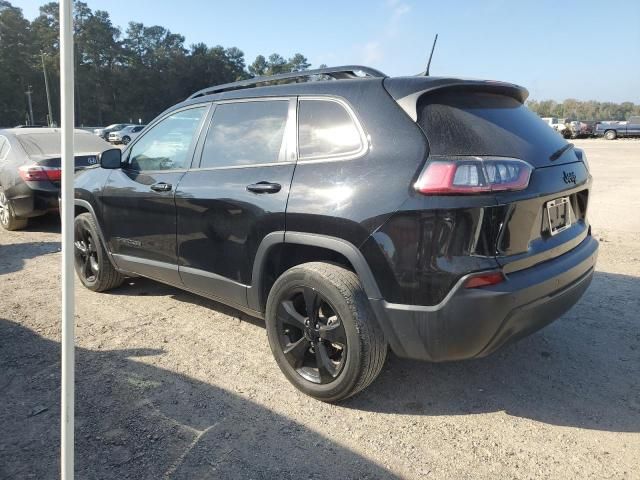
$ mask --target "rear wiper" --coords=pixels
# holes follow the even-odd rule
[[[570,143],[567,144],[552,154],[549,158],[550,161],[554,161],[561,157],[565,152],[574,147],[574,144]]]

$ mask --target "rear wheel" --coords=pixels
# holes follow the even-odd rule
[[[342,400],[357,393],[369,385],[380,373],[386,357],[387,345],[382,332],[376,322],[358,278],[353,272],[338,266],[321,262],[313,262],[294,267],[285,272],[275,283],[269,295],[266,312],[267,333],[271,349],[280,368],[289,381],[301,391],[317,399],[330,402]]]
[[[22,219],[16,218],[14,210],[10,200],[6,196],[4,190],[0,186],[0,225],[6,230],[11,231],[20,230],[26,228],[28,221],[27,219]]]
[[[617,132],[614,130],[609,130],[605,132],[604,137],[608,140],[615,140],[617,137]]]
[[[74,223],[74,249],[75,271],[84,286],[93,291],[100,292],[112,289],[122,284],[124,276],[115,270],[108,257],[105,249],[100,240],[98,233],[98,228],[93,217],[90,213],[83,213],[76,217]]]
[[[124,145],[128,145],[130,143],[131,139],[129,136],[124,136],[122,140],[122,142]]]

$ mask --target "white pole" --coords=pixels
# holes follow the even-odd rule
[[[74,216],[74,149],[73,145],[74,123],[74,81],[72,0],[60,0],[60,75],[62,144],[62,202],[61,206],[62,230],[62,335],[61,410],[61,480],[72,480],[74,476],[74,311],[74,244],[74,230],[73,226]]]

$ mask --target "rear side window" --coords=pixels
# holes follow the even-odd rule
[[[335,101],[308,99],[301,99],[299,103],[298,115],[299,133],[299,159],[307,159],[354,155],[360,153],[364,148],[361,131],[350,114],[343,105]]]
[[[550,155],[566,144],[564,139],[524,105],[515,99],[502,95],[477,92],[453,92],[427,95],[421,99],[418,108],[418,121],[426,134],[429,141],[431,154],[450,155],[489,155],[513,157],[531,161],[534,165],[541,161],[547,161]]]
[[[235,167],[278,162],[282,147],[289,106],[289,100],[272,100],[221,104],[216,107],[204,146],[200,168],[229,167]]]

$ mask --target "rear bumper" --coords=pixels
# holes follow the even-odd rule
[[[43,215],[49,212],[58,210],[59,206],[58,198],[60,189],[50,182],[30,182],[33,186],[28,185],[23,182],[14,186],[6,193],[11,202],[12,206],[17,217],[22,218],[28,218]]]
[[[394,353],[401,357],[433,361],[461,360],[488,355],[508,342],[516,340],[532,333],[550,323],[567,311],[578,301],[591,282],[597,257],[598,242],[589,235],[580,245],[559,257],[526,269],[508,275],[507,280],[495,286],[471,289],[462,288],[462,279],[441,303],[435,306],[422,306],[391,304],[379,299],[370,299],[373,308],[385,331],[386,336]]]

